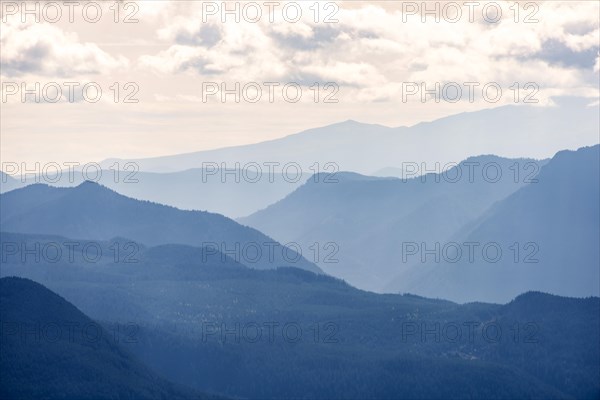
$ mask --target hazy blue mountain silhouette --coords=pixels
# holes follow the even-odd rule
[[[387,288],[462,301],[484,300],[503,302],[526,290],[536,290],[570,296],[585,296],[600,294],[600,260],[599,249],[600,235],[599,194],[600,146],[596,145],[573,151],[560,151],[542,168],[538,177],[539,182],[527,185],[495,205],[479,219],[466,227],[454,237],[457,242],[476,241],[482,243],[498,243],[504,252],[502,258],[496,263],[487,262],[479,256],[479,262],[469,263],[465,257],[456,263],[441,262],[415,265],[409,273],[400,276]],[[515,251],[508,248],[516,242],[520,244],[520,252],[515,260]],[[522,248],[531,241],[536,247]]]
[[[359,123],[351,120],[294,134],[278,139],[255,144],[160,157],[130,160],[109,159],[100,164],[107,169],[116,162],[123,163],[129,161],[135,162],[143,171],[170,172],[202,167],[203,162],[226,162],[231,168],[237,162],[244,164],[249,163],[278,162],[282,165],[292,162],[298,162],[306,173],[317,161],[321,167],[328,162],[336,163],[341,171],[351,171],[369,175],[384,168],[392,167],[401,168],[403,162],[458,162],[476,154],[494,154],[512,158],[521,157],[546,158],[563,149],[575,149],[586,145],[599,143],[598,134],[600,127],[599,107],[589,107],[589,99],[571,97],[554,98],[556,105],[551,107],[516,105],[504,106],[472,112],[461,113],[408,127],[391,128],[379,125]],[[557,139],[549,142],[549,136]]]
[[[2,368],[0,372],[0,394],[1,398],[28,399],[51,398],[78,399],[119,398],[129,399],[198,398],[210,398],[190,390],[181,388],[158,376],[117,343],[113,334],[86,316],[73,305],[41,285],[26,279],[13,277],[0,279],[0,319],[2,326],[0,357]]]
[[[2,171],[0,171],[0,193],[1,193],[12,190],[16,188],[21,187],[20,182],[16,179]]]
[[[586,99],[562,97],[554,99],[558,105],[551,107],[529,106],[506,106],[454,115],[408,127],[393,128],[372,124],[364,124],[352,120],[308,130],[278,139],[254,144],[169,156],[132,160],[111,159],[101,162],[103,169],[99,183],[129,197],[161,203],[183,209],[204,210],[221,213],[232,218],[247,216],[281,199],[303,183],[311,175],[318,172],[351,171],[368,175],[400,177],[405,163],[439,163],[457,162],[477,154],[495,154],[507,157],[523,157],[546,158],[563,149],[573,149],[598,142],[599,116],[598,107],[589,107]],[[60,180],[54,183],[28,175],[26,182],[15,180],[0,185],[0,193],[35,183],[49,183],[56,186],[77,186],[84,180],[82,172],[76,172],[71,182],[68,172],[64,171]],[[222,180],[223,171],[214,171],[217,175],[202,176],[206,163],[248,174],[248,178],[237,181],[231,173]],[[116,178],[114,168],[125,168],[127,162],[133,162],[139,172],[121,171]],[[257,165],[262,169],[261,179],[253,183]],[[279,163],[271,166],[275,172],[270,177],[265,163]],[[564,138],[568,130],[569,136],[563,141],[547,141],[548,137]],[[303,174],[295,181],[296,166],[301,166]],[[285,177],[281,171],[286,165],[292,167]]]
[[[600,298],[573,299],[527,292],[507,305],[477,303],[462,305],[410,295],[383,295],[360,291],[339,280],[294,268],[259,270],[241,267],[217,268],[200,264],[197,256],[169,263],[172,252],[168,245],[144,250],[142,260],[137,265],[106,262],[100,265],[39,262],[12,257],[3,266],[1,273],[27,275],[63,296],[93,318],[107,324],[133,322],[140,327],[137,342],[126,344],[127,348],[145,363],[174,382],[191,386],[199,390],[249,398],[430,398],[442,395],[448,398],[596,398],[600,392],[599,369]],[[472,323],[472,335],[464,331],[458,340],[451,334],[422,334],[403,335],[405,327],[443,327],[451,323],[461,327]],[[266,333],[257,341],[239,338],[244,326],[273,324],[278,327],[273,342]],[[294,324],[303,330],[301,341],[285,341],[280,330],[287,324]],[[26,235],[4,234],[5,241],[25,240],[31,249],[33,243],[61,239]],[[490,323],[502,331],[501,340],[489,340],[483,335]],[[217,332],[205,341],[203,334],[205,323],[217,328]],[[315,342],[316,324],[320,332]],[[224,341],[220,334],[229,331]],[[175,273],[175,268],[189,273]]]
[[[130,282],[150,276],[154,279],[163,279],[167,281],[179,281],[196,278],[214,269],[220,269],[225,274],[243,274],[249,268],[226,255],[212,249],[205,249],[182,245],[173,244],[148,247],[124,238],[114,238],[107,241],[83,240],[53,235],[27,234],[1,232],[3,276],[17,275],[39,281],[39,274],[43,271],[46,280],[71,282],[75,281],[90,282],[118,282],[122,280]],[[110,319],[112,307],[124,307],[123,299],[106,297],[103,302],[107,308],[107,314],[101,317]],[[35,249],[36,245],[40,249],[46,248],[50,250],[25,254],[24,249]],[[19,268],[24,264],[30,268]],[[133,315],[140,310],[132,310]],[[98,299],[91,298],[92,303]],[[92,249],[86,252],[84,248]]]
[[[282,266],[291,266],[319,272],[319,268],[299,255],[292,249],[285,250],[282,246],[273,244],[273,240],[254,229],[243,226],[221,215],[198,211],[185,211],[163,205],[128,198],[96,183],[85,182],[74,188],[56,188],[40,184],[32,185],[0,195],[2,206],[0,213],[1,230],[19,233],[53,234],[72,238],[106,240],[116,237],[124,237],[149,246],[165,244],[182,244],[197,247],[212,246],[225,251],[232,251],[231,256],[249,267],[258,268],[274,268]],[[275,246],[271,254],[268,246]]]
[[[339,183],[315,183],[311,180],[280,201],[240,221],[284,242],[293,241],[307,247],[316,242],[320,244],[321,250],[319,265],[325,272],[344,279],[356,287],[369,290],[382,291],[394,277],[411,265],[402,262],[402,242],[445,241],[468,223],[473,221],[496,202],[516,191],[525,184],[525,165],[529,166],[527,173],[533,172],[546,162],[527,159],[507,159],[494,156],[471,157],[441,174],[432,173],[412,179],[382,178],[368,177],[352,173],[341,173],[337,175]],[[493,164],[500,166],[503,175],[497,182],[491,171],[484,177],[482,173],[484,167]],[[336,263],[324,257],[333,254],[333,248],[326,249],[325,244],[334,242],[338,249],[333,258]],[[521,171],[517,183],[510,168],[517,162]],[[473,166],[472,180],[469,179],[469,166]]]
[[[269,171],[266,166],[259,166],[262,170],[255,169],[209,170],[197,169],[168,173],[162,173],[102,170],[96,182],[129,197],[141,200],[146,200],[179,208],[185,210],[205,210],[234,218],[246,216],[279,200],[305,182],[309,175],[305,173],[297,176],[295,169],[284,175],[281,171]],[[7,175],[0,187],[0,194],[5,192],[37,183],[47,183],[52,186],[63,187],[77,186],[84,182],[84,175],[80,170],[71,174],[66,170],[61,173],[60,178],[28,175],[24,183]]]

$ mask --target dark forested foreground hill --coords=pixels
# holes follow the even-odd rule
[[[14,278],[0,278],[0,320],[1,324],[0,373],[0,398],[5,399],[167,399],[190,399],[213,398],[192,390],[182,388],[167,381],[151,371],[118,343],[119,337],[93,321],[64,299],[39,284],[28,279]]]
[[[293,268],[270,270],[250,269],[232,262],[225,266],[209,262],[199,262],[192,250],[161,246],[141,250],[138,263],[111,262],[108,258],[98,265],[81,258],[74,262],[64,259],[52,263],[43,257],[39,261],[8,257],[2,267],[2,275],[21,275],[38,281],[65,298],[120,338],[119,343],[150,367],[172,381],[201,391],[246,398],[386,398],[597,398],[600,394],[600,352],[598,340],[600,333],[600,298],[573,299],[532,292],[521,295],[506,305],[472,303],[463,305],[408,295],[381,295],[358,290],[337,279]],[[2,234],[12,242],[45,243],[44,238]]]

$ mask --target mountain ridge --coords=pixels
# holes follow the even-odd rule
[[[54,234],[82,239],[106,240],[117,236],[126,237],[150,246],[162,244],[181,244],[199,247],[213,246],[233,253],[237,260],[252,268],[275,268],[281,266],[293,266],[321,272],[319,268],[291,249],[284,251],[285,247],[255,229],[241,225],[223,215],[200,211],[187,211],[156,203],[132,199],[93,182],[86,182],[74,188],[56,188],[45,185],[37,185],[1,194],[0,227],[3,232]],[[270,245],[280,249],[271,256],[267,251]]]

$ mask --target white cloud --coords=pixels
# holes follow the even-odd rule
[[[594,87],[585,71],[571,64],[585,61],[582,51],[598,48],[598,2],[545,2],[539,4],[539,10],[521,8],[516,24],[514,13],[505,6],[502,22],[494,24],[486,23],[481,16],[472,23],[468,21],[466,9],[459,23],[442,22],[438,23],[422,23],[418,15],[411,15],[403,22],[402,9],[388,4],[356,4],[340,10],[336,16],[341,22],[334,24],[315,24],[309,11],[302,20],[294,24],[280,20],[273,25],[267,22],[222,24],[218,19],[203,25],[198,9],[193,9],[185,16],[180,15],[158,30],[158,37],[170,43],[169,48],[156,54],[141,56],[140,65],[167,74],[185,72],[212,79],[266,81],[335,81],[356,93],[354,99],[380,99],[390,96],[389,88],[398,88],[404,81],[451,82],[498,82],[504,87],[518,83],[535,82],[549,93],[579,91],[584,87]],[[524,23],[523,19],[535,11],[536,23]],[[219,38],[208,43],[204,37],[211,33]],[[562,45],[552,47],[547,43],[558,43]]]
[[[4,76],[36,75],[50,77],[71,77],[75,75],[108,73],[111,69],[126,67],[129,61],[123,56],[114,56],[104,51],[97,45],[91,42],[80,42],[76,33],[65,32],[55,25],[48,23],[22,23],[11,17],[7,22],[3,22],[0,37],[0,42],[2,49],[1,58],[2,72]]]

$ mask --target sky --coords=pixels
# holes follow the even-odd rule
[[[0,69],[1,90],[0,159],[4,162],[75,162],[98,161],[111,157],[136,158],[165,155],[259,142],[350,119],[389,126],[407,126],[453,114],[510,104],[552,106],[554,96],[570,95],[588,98],[591,107],[598,107],[600,60],[599,1],[477,2],[350,2],[304,1],[296,2],[114,1],[69,3],[65,2],[17,2],[1,0]],[[438,89],[438,102],[430,93]]]

